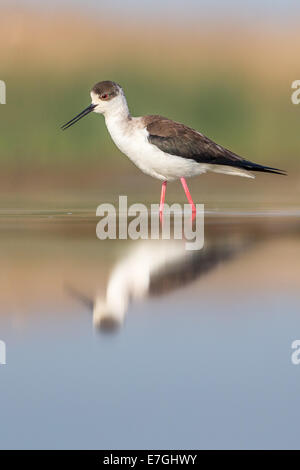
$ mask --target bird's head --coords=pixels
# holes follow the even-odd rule
[[[96,84],[92,89],[90,93],[93,107],[94,105],[94,112],[104,114],[121,105],[124,95],[123,91],[120,85],[114,82],[110,81],[103,81]]]
[[[91,97],[91,104],[80,113],[72,119],[62,126],[63,131],[77,122],[85,116],[91,112],[94,112],[102,114],[106,114],[116,112],[121,109],[125,106],[127,107],[126,100],[121,86],[114,82],[110,81],[103,81],[98,83],[92,88],[90,93]]]

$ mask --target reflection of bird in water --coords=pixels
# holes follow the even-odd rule
[[[168,241],[158,240],[156,241],[144,241],[138,244],[122,259],[116,265],[112,271],[108,280],[105,299],[98,296],[93,301],[75,289],[68,286],[69,292],[93,311],[93,320],[94,326],[106,331],[113,331],[122,325],[130,303],[156,295],[161,295],[178,289],[190,283],[214,268],[221,262],[228,261],[248,246],[248,242],[235,240],[233,244],[228,241],[210,243],[201,251],[186,251],[184,242],[178,241]]]

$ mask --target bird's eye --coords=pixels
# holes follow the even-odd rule
[[[101,99],[107,99],[108,95],[109,94],[102,94],[101,97]]]

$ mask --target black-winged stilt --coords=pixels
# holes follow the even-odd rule
[[[162,217],[167,182],[173,180],[180,179],[194,216],[196,209],[188,188],[185,178],[201,174],[208,171],[254,178],[252,171],[279,174],[285,174],[285,172],[275,168],[257,164],[245,159],[217,144],[199,132],[182,124],[158,115],[148,115],[140,117],[134,117],[130,115],[126,99],[122,88],[117,83],[110,81],[103,81],[96,84],[90,92],[92,103],[85,109],[61,128],[65,130],[92,111],[104,115],[107,128],[113,140],[119,149],[132,160],[134,164],[145,173],[162,181],[162,186],[160,204],[160,217]]]

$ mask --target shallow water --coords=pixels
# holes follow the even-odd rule
[[[1,279],[0,306],[0,339],[6,342],[6,365],[0,365],[1,405],[0,448],[185,448],[299,448],[298,426],[299,420],[300,365],[293,365],[291,343],[300,337],[300,267],[299,212],[293,211],[227,211],[207,213],[205,217],[205,247],[199,252],[187,252],[182,241],[99,241],[95,235],[96,219],[93,211],[1,211],[0,244]]]

